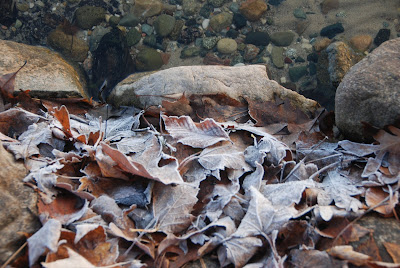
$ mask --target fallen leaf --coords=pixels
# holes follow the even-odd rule
[[[72,267],[89,268],[96,268],[96,266],[95,266],[89,262],[89,261],[73,250],[67,247],[66,247],[69,257],[64,259],[60,259],[56,261],[46,263],[42,262],[41,265],[46,268],[68,268]]]
[[[293,249],[290,253],[291,263],[296,267],[304,267],[327,268],[333,268],[331,267],[338,268],[343,267],[343,262],[335,260],[331,257],[324,251],[314,250],[305,250]]]
[[[350,262],[351,263],[358,266],[367,265],[369,261],[373,260],[370,256],[354,251],[352,246],[344,245],[342,246],[336,246],[329,249],[327,251],[330,255]]]
[[[400,245],[388,242],[383,242],[384,245],[389,254],[392,258],[394,262],[394,263],[399,264],[400,262]]]
[[[16,76],[21,69],[25,66],[27,62],[25,61],[23,65],[16,71],[12,73],[5,74],[0,76],[0,87],[1,93],[5,99],[12,99],[14,98],[13,93],[14,93],[15,81]]]
[[[170,133],[171,136],[179,142],[186,145],[196,148],[205,148],[221,141],[229,141],[229,137],[222,127],[221,127],[212,119],[207,119],[199,123],[193,122],[191,118],[187,116],[183,116],[179,117],[173,116],[169,117],[164,115],[162,115],[166,130]]]
[[[389,196],[389,193],[383,191],[382,188],[378,187],[372,187],[367,189],[365,197],[366,201],[366,204],[370,207],[374,207],[376,206]],[[395,207],[398,203],[399,197],[399,193],[400,192],[396,191],[386,204],[382,204],[382,205],[375,208],[373,210],[386,216],[391,216]]]
[[[233,238],[227,239],[223,242],[223,246],[220,246],[218,250],[218,258],[222,267],[232,263],[237,267],[241,267],[245,265],[253,255],[257,252],[258,248],[262,246],[262,242],[259,238],[253,237],[245,237],[241,238],[231,237]]]

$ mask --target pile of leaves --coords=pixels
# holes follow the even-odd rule
[[[330,115],[320,110],[311,116],[293,107],[289,101],[277,98],[275,102],[263,104],[247,100],[239,102],[224,95],[182,97],[175,101],[165,101],[162,106],[139,110],[133,107],[112,108],[83,100],[33,100],[26,91],[14,97],[6,89],[13,82],[3,77],[0,84],[5,105],[0,112],[0,129],[2,144],[31,171],[23,181],[36,190],[39,196],[38,210],[42,228],[28,238],[26,254],[9,262],[15,267],[40,264],[44,267],[182,267],[198,260],[203,268],[211,265],[225,267],[315,267],[341,267],[349,263],[358,266],[383,267],[400,267],[399,245],[386,242],[385,247],[396,264],[383,262],[378,258],[357,251],[349,243],[374,232],[359,225],[355,222],[366,213],[373,210],[385,217],[396,217],[399,210],[400,146],[400,130],[394,127],[377,132],[374,144],[362,144],[344,140],[334,141],[332,127],[329,123]]]

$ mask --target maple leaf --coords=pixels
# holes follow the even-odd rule
[[[173,116],[167,117],[169,116],[162,115],[166,130],[167,130],[174,139],[177,139],[177,142],[196,148],[205,148],[221,141],[228,141],[230,140],[228,135],[223,128],[218,125],[213,119],[207,119],[199,123],[193,122],[191,118],[187,116],[183,116],[179,117]]]
[[[29,265],[32,266],[34,265],[41,255],[43,255],[46,251],[48,249],[54,252],[57,251],[58,246],[58,242],[61,232],[61,224],[58,220],[50,219],[42,226],[43,227],[28,239],[29,255]]]

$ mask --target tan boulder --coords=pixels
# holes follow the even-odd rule
[[[10,41],[0,40],[1,61],[0,62],[0,74],[5,74],[15,72],[27,61],[26,65],[20,70],[16,76],[15,83],[15,91],[24,90],[31,90],[30,95],[36,97],[41,97],[45,98],[52,97],[87,97],[84,88],[84,82],[80,77],[77,71],[56,52],[44,47],[27,45]]]
[[[267,11],[268,7],[264,0],[247,0],[241,4],[239,11],[245,16],[247,20],[252,21],[256,21],[260,19],[263,14]]]

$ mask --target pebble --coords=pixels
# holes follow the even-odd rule
[[[247,24],[247,20],[243,15],[239,13],[235,13],[233,17],[233,24],[237,27],[235,28],[240,29],[246,26]]]
[[[331,39],[337,35],[338,34],[344,32],[344,29],[342,23],[334,23],[336,24],[329,25],[321,29],[320,34],[321,36],[325,36]]]
[[[252,44],[258,46],[266,46],[268,45],[270,41],[270,37],[268,33],[266,32],[250,32],[246,35],[245,42],[245,43],[250,44]]]
[[[300,80],[301,78],[307,74],[308,74],[307,66],[295,66],[297,67],[293,67],[289,68],[289,76],[292,82],[296,82]]]
[[[182,7],[183,11],[186,16],[192,16],[196,14],[200,9],[201,8],[199,3],[195,0],[183,0],[182,3]]]
[[[339,0],[324,0],[321,4],[321,12],[324,14],[326,14],[330,11],[339,8]]]
[[[208,50],[209,50],[215,47],[219,39],[220,41],[221,37],[213,36],[211,37],[204,37],[202,43],[203,47]]]
[[[152,34],[154,29],[153,28],[153,27],[148,24],[142,24],[141,27],[142,34],[143,33],[147,34],[145,35],[150,35]]]
[[[285,55],[290,58],[293,59],[295,59],[297,56],[297,50],[293,48],[290,48],[286,50]]]
[[[210,20],[210,26],[214,32],[220,32],[224,29],[228,27],[232,24],[233,19],[233,15],[231,13],[225,12],[221,12],[223,13],[220,13],[211,17]]]
[[[203,60],[203,64],[208,65],[221,65],[230,66],[231,64],[231,60],[229,59],[222,59],[215,55],[216,54],[211,53],[207,53],[204,58]]]
[[[390,29],[387,29],[383,28],[379,30],[375,38],[374,39],[374,44],[377,46],[381,45],[384,42],[390,39]]]
[[[244,60],[249,61],[255,59],[260,51],[260,49],[256,46],[252,44],[247,44],[244,51]]]
[[[75,12],[76,25],[82,29],[89,29],[94,26],[105,20],[105,9],[101,7],[90,6],[86,5],[86,6],[79,7]]]
[[[137,44],[141,39],[141,33],[135,28],[131,28],[128,32],[126,36],[127,41],[127,45],[129,46],[133,46]]]
[[[210,21],[209,19],[204,19],[202,23],[202,28],[206,30],[208,28]]]
[[[283,47],[278,47],[274,46],[272,49],[271,54],[271,58],[272,62],[275,66],[276,67],[280,69],[284,67],[284,54],[283,56],[284,51]]]
[[[242,3],[239,9],[240,13],[244,15],[249,21],[256,21],[260,19],[263,14],[267,11],[268,7],[264,0],[246,0],[246,1]]]
[[[201,48],[194,46],[195,47],[190,47],[184,48],[181,52],[181,56],[179,56],[183,59],[184,58],[188,58],[192,57],[199,56],[201,51]]]
[[[366,51],[370,46],[372,43],[372,37],[369,35],[355,35],[350,39],[349,43],[354,49],[359,51],[362,52]]]
[[[307,18],[306,14],[302,8],[296,8],[295,10],[294,8],[293,14],[296,18],[301,19],[307,19]]]
[[[208,0],[208,3],[212,5],[214,7],[220,7],[224,4],[225,0]]]
[[[156,50],[152,48],[144,48],[137,54],[136,61],[136,66],[139,71],[150,71],[159,69],[163,64],[163,60],[160,53]]]
[[[222,38],[224,39],[220,39],[217,44],[217,51],[223,54],[232,54],[235,52],[236,52],[238,46],[236,41],[234,39],[228,38]]]
[[[319,52],[323,50],[324,49],[329,46],[329,45],[332,41],[331,39],[327,38],[322,38],[324,39],[317,40],[314,44],[313,46],[315,51]]]
[[[166,14],[161,14],[163,15],[158,16],[154,22],[154,29],[156,30],[157,34],[163,37],[165,37],[169,35],[172,31],[174,28],[175,23],[176,21],[174,17]]]
[[[134,27],[138,25],[140,21],[140,19],[135,15],[131,13],[128,13],[120,19],[119,25],[129,27]]]
[[[292,43],[295,36],[295,35],[293,32],[289,31],[284,31],[280,32],[275,32],[271,34],[270,35],[270,39],[273,44],[277,46],[285,47],[290,45]]]

